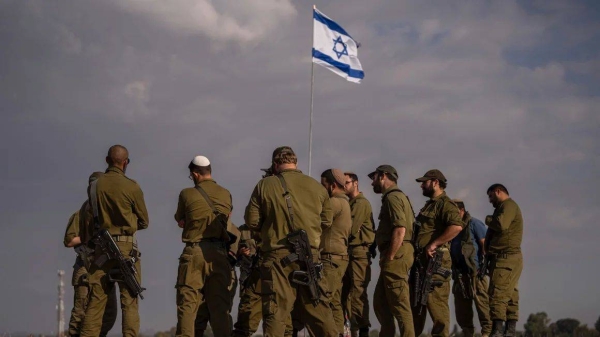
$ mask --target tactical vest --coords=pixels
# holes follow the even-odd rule
[[[476,250],[473,242],[471,230],[471,216],[467,211],[465,214],[465,227],[458,236],[461,241],[461,251],[470,274],[476,275],[478,268],[475,261],[476,256]]]

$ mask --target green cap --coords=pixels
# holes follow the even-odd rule
[[[398,174],[396,170],[393,166],[385,164],[377,167],[375,171],[371,172],[368,176],[372,180],[376,173],[388,173],[395,177],[397,180],[398,178]]]
[[[416,179],[417,182],[423,182],[436,179],[436,180],[444,182],[448,182],[442,172],[436,169],[433,169],[428,171],[423,175],[425,176]]]

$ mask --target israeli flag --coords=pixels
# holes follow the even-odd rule
[[[314,22],[313,37],[312,62],[321,65],[352,82],[360,83],[364,76],[364,72],[357,56],[357,51],[358,47],[356,42],[342,27],[315,8],[313,9],[313,24]]]

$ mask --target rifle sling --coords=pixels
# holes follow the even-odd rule
[[[288,225],[290,232],[291,233],[295,231],[294,218],[294,212],[292,206],[291,199],[291,195],[288,190],[286,182],[284,178],[281,174],[276,175],[279,179],[282,186],[284,190],[284,194],[283,195],[286,201],[287,206],[290,219],[288,223]]]
[[[214,205],[210,198],[206,192],[201,186],[197,185],[196,184],[195,188],[203,197],[209,206],[212,210],[213,214],[218,217],[223,214],[218,211]],[[227,224],[223,222],[222,223],[223,227],[227,233]]]

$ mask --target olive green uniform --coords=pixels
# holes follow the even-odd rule
[[[204,331],[206,330],[208,322],[210,321],[210,313],[207,306],[206,301],[202,297],[197,313],[195,321],[195,337],[200,337],[204,336]],[[236,226],[229,220],[227,230],[236,236],[236,241],[230,245],[229,253],[231,257],[236,256],[238,250],[238,246],[241,240],[241,233],[237,226]],[[233,299],[234,299],[238,284],[238,280],[237,275],[234,268],[232,268],[231,279],[231,283],[229,288],[231,293],[231,303],[233,306]],[[232,309],[230,306],[230,311]]]
[[[486,239],[487,252],[490,259],[490,282],[489,291],[491,320],[500,321],[518,320],[518,310],[519,300],[518,283],[523,267],[523,259],[521,251],[521,246],[523,231],[523,218],[520,208],[514,200],[508,198],[497,206],[492,216],[487,216],[485,221],[488,228]]]
[[[130,256],[137,255],[135,266],[138,272],[137,277],[141,284],[141,262],[134,237],[137,230],[146,229],[148,225],[148,215],[142,191],[138,184],[124,175],[121,169],[111,166],[106,171],[96,182],[96,192],[98,207],[98,215],[100,226],[110,233],[124,256]],[[118,266],[116,260],[109,260],[101,268],[92,263],[89,273],[90,297],[80,336],[93,337],[100,335],[101,323],[107,302],[108,294],[113,287],[108,280],[107,273]],[[137,297],[132,296],[125,283],[119,282],[120,298],[122,313],[122,336],[131,337],[138,337],[140,324]]]
[[[72,284],[74,288],[74,294],[73,307],[70,318],[68,331],[70,336],[79,336],[82,321],[85,316],[85,312],[88,302],[89,289],[88,280],[88,272],[84,265],[81,257],[77,256],[75,264],[73,265]],[[113,286],[113,290],[109,291],[107,305],[103,316],[100,336],[106,336],[115,323],[117,315],[117,306],[115,290]],[[80,218],[87,216],[83,213],[86,209],[85,207],[90,205],[85,201],[81,209],[73,214],[70,218],[65,232],[64,243],[65,247],[76,237],[82,237],[80,227],[80,223],[85,220]]]
[[[228,252],[226,246],[228,239],[227,231],[222,222],[222,217],[227,217],[232,209],[232,201],[230,192],[211,179],[205,179],[198,184],[206,193],[219,213],[219,217],[213,213],[212,209],[200,192],[195,188],[187,188],[181,191],[175,216],[177,222],[184,221],[182,240],[186,245],[180,257],[176,285],[177,293],[176,297],[178,321],[176,336],[194,336],[196,317],[200,306],[204,300],[210,314],[210,324],[215,335],[222,336],[230,336],[232,327],[232,320],[230,314],[232,303],[231,293],[233,268],[227,259]]]
[[[448,227],[454,225],[464,227],[464,223],[461,219],[457,205],[444,193],[427,201],[424,207],[421,209],[417,219],[422,224],[417,239],[417,245],[423,249],[431,242],[438,237],[443,234]],[[428,298],[427,309],[433,321],[432,336],[439,336],[448,337],[450,320],[449,307],[448,303],[450,290],[450,276],[444,279],[440,274],[436,274],[432,277],[434,281],[441,281],[442,285],[438,287],[434,287]],[[419,315],[418,310],[413,310],[413,316],[415,327],[415,335],[418,336],[423,332],[427,313],[424,309]],[[443,253],[442,264],[442,268],[451,269],[451,259],[449,251],[449,243],[445,243],[437,249]],[[427,266],[429,258],[424,251],[420,251],[416,257],[423,266]]]
[[[334,194],[330,199],[333,215],[333,219],[332,226],[323,229],[320,247],[323,266],[323,275],[327,282],[328,287],[332,294],[330,305],[338,333],[343,333],[345,320],[341,298],[342,286],[342,279],[346,271],[348,264],[348,240],[352,227],[351,211],[347,196],[343,194]]]
[[[252,337],[257,330],[262,319],[262,304],[261,289],[259,253],[260,237],[260,233],[251,231],[247,225],[240,226],[241,236],[241,243],[245,243],[250,251],[250,258],[257,259],[244,285],[240,285],[240,299],[238,309],[238,316],[234,326],[233,337]],[[286,331],[285,336],[290,336],[293,330],[290,319],[286,324]]]
[[[412,237],[414,217],[408,197],[394,185],[382,192],[382,204],[379,216],[379,225],[377,229],[375,239],[381,255],[380,263],[381,271],[375,290],[374,299],[374,311],[381,325],[380,336],[395,337],[395,322],[397,322],[401,337],[415,337],[410,300],[410,293],[408,281],[410,269],[414,259],[414,249],[410,241]],[[391,261],[385,257],[390,247],[393,233],[396,228],[405,228],[405,233],[402,244]]]
[[[331,310],[329,306],[331,295],[323,278],[318,281],[322,299],[316,304],[312,301],[307,287],[298,285],[290,281],[290,276],[293,271],[300,270],[299,263],[294,263],[284,266],[281,260],[292,253],[292,248],[286,237],[290,231],[289,214],[284,195],[284,189],[278,177],[272,176],[261,180],[254,189],[245,213],[245,221],[250,228],[261,232],[261,252],[262,256],[261,271],[261,284],[264,337],[284,336],[289,317],[295,303],[299,313],[298,319],[306,325],[309,331],[319,336],[337,336],[336,329]],[[283,170],[281,175],[285,180],[290,195],[294,217],[294,230],[305,230],[312,248],[314,263],[319,262],[319,252],[322,230],[332,225],[332,211],[329,197],[326,190],[319,182],[297,170]]]
[[[345,310],[348,314],[351,326],[351,331],[355,332],[360,329],[367,329],[371,326],[369,318],[369,303],[367,289],[371,279],[371,257],[369,251],[369,246],[374,242],[375,234],[371,204],[364,196],[361,191],[357,197],[350,200],[349,204],[351,209],[352,225],[348,248],[349,258],[349,263],[343,281],[342,302],[345,306]]]
[[[489,311],[488,281],[485,277],[481,279],[477,276],[479,267],[475,262],[475,249],[471,232],[471,215],[466,211],[463,220],[465,227],[456,237],[461,243],[461,251],[459,256],[454,256],[451,251],[453,274],[453,281],[452,292],[454,296],[454,301],[456,320],[463,332],[464,337],[473,337],[475,332],[473,304],[474,302],[478,314],[482,335],[489,335],[492,327]],[[467,297],[463,291],[462,287],[471,288],[463,290],[469,293]],[[461,265],[461,258],[464,258],[465,264]],[[462,278],[462,286],[460,281],[458,277]]]

